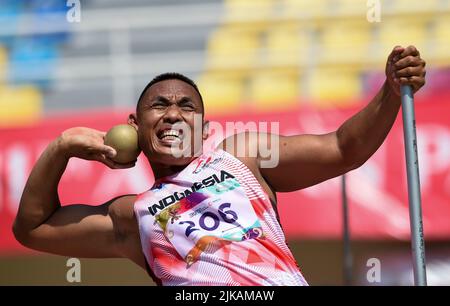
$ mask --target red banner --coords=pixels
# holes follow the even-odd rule
[[[366,164],[347,175],[347,185],[352,239],[397,239],[404,240],[409,238],[409,220],[402,123],[400,115],[382,147]],[[126,122],[127,112],[114,113],[102,111],[48,118],[35,126],[0,130],[0,252],[24,250],[14,239],[11,228],[23,188],[34,163],[47,144],[65,129],[74,126],[86,126],[107,131],[112,125]],[[429,239],[450,239],[450,96],[416,100],[416,115],[424,227],[425,236]],[[304,190],[278,195],[281,223],[288,237],[339,238],[342,233],[341,178],[335,178]],[[99,163],[74,159],[70,161],[59,187],[61,201],[66,204],[81,203],[100,204],[120,194],[143,192],[152,185],[152,174],[146,158],[141,154],[136,167],[126,170],[111,170]],[[332,131],[359,109],[353,109],[320,111],[302,106],[297,110],[267,114],[248,114],[235,117],[211,118],[224,125],[226,121],[260,122],[279,122],[281,134],[288,135],[304,133],[323,133]]]

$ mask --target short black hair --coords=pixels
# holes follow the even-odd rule
[[[138,100],[136,108],[136,112],[138,112],[139,107],[140,103],[146,92],[151,86],[159,82],[167,80],[171,80],[174,79],[182,81],[192,86],[199,95],[202,106],[204,113],[204,107],[203,98],[196,84],[193,80],[186,76],[180,73],[174,72],[168,72],[159,75],[153,78],[146,86],[143,90]]]

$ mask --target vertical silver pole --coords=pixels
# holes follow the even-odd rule
[[[346,184],[346,178],[345,173],[342,177],[342,197],[343,219],[343,263],[344,285],[347,286],[352,285],[352,261],[353,263],[352,257],[350,241],[350,235],[348,207],[347,195]]]
[[[427,286],[426,273],[425,252],[423,228],[422,218],[420,186],[417,147],[416,128],[415,124],[414,103],[412,88],[409,86],[401,86],[402,113],[403,117],[404,136],[407,176],[411,234],[411,238],[413,261],[414,283],[417,286]]]

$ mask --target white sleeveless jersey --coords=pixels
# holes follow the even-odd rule
[[[142,247],[151,275],[158,285],[246,285],[307,285],[290,250],[286,244],[284,234],[280,226],[275,212],[268,197],[249,169],[239,160],[225,151],[218,149],[207,153],[194,160],[179,173],[157,180],[151,189],[139,195],[133,207],[138,221]]]

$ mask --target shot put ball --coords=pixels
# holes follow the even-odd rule
[[[104,144],[112,147],[116,150],[117,154],[112,160],[118,163],[125,164],[135,161],[139,155],[141,151],[138,144],[138,135],[136,129],[130,125],[126,124],[121,124],[113,127],[106,133]]]

